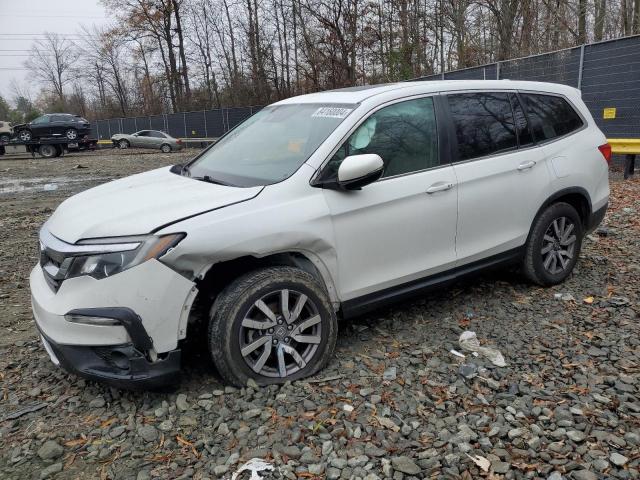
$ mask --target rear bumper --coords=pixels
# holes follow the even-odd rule
[[[119,388],[137,390],[155,390],[178,386],[180,379],[180,371],[181,351],[177,349],[167,353],[163,359],[151,362],[137,349],[131,343],[109,346],[89,346],[61,345],[55,342],[40,331],[44,345],[53,362],[69,372],[91,380],[98,381]]]
[[[591,213],[588,220],[588,224],[586,229],[588,233],[594,231],[600,224],[603,220],[605,216],[608,207],[608,203],[605,203],[602,207]]]

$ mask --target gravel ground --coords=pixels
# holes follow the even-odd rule
[[[640,180],[623,182],[617,172],[612,174],[612,202],[603,227],[586,240],[575,274],[565,284],[545,290],[525,283],[516,273],[504,271],[477,278],[417,300],[342,323],[335,359],[316,378],[279,387],[235,389],[221,385],[203,350],[188,354],[181,388],[170,394],[122,392],[78,379],[54,368],[33,332],[26,275],[35,260],[36,229],[62,198],[105,180],[179,161],[186,155],[143,154],[129,151],[90,154],[57,160],[0,160],[1,237],[0,296],[2,303],[0,350],[0,479],[61,478],[141,479],[158,478],[227,478],[249,458],[262,458],[275,468],[264,478],[391,479],[432,478],[532,478],[557,479],[639,478],[640,472],[640,342],[638,332],[640,261]],[[502,351],[507,366],[497,367],[481,355],[477,357],[462,349],[457,339],[464,330],[475,331],[482,344]],[[25,186],[32,177],[43,178],[34,189],[7,193],[7,178]],[[43,185],[58,182],[58,190],[43,191]],[[464,359],[449,352],[452,348],[465,353]]]

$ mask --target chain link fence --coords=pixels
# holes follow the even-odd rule
[[[590,44],[568,49],[423,77],[415,80],[434,80],[507,79],[551,82],[565,84],[581,89],[583,98],[598,125],[609,138],[640,138],[640,35]],[[214,138],[220,136],[262,108],[258,106],[251,106],[128,118],[117,118],[93,122],[93,137],[100,139],[109,139],[114,133],[131,133],[145,129],[162,130],[177,138]],[[604,119],[604,109],[616,108],[614,118]]]

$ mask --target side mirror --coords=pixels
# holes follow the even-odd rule
[[[184,166],[183,164],[175,164],[170,168],[170,172],[176,174],[181,174],[183,170]]]
[[[383,175],[384,169],[384,163],[381,157],[376,154],[361,154],[359,155],[352,155],[347,157],[342,161],[338,170],[338,179],[337,183],[340,188],[346,190],[358,190],[365,186],[378,180]]]

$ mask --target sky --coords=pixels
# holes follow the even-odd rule
[[[27,60],[29,51],[37,39],[42,39],[45,32],[54,32],[80,42],[82,37],[78,36],[81,26],[104,25],[111,20],[99,0],[0,0],[0,94],[8,100],[13,96],[11,84],[13,78],[23,87],[35,94],[38,89],[37,83],[30,79],[28,72],[24,67],[23,63]]]

